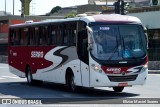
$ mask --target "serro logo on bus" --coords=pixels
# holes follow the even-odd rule
[[[107,68],[106,70],[107,72],[120,73],[121,72],[121,68]]]
[[[31,54],[31,58],[43,58],[44,54],[44,52],[42,51],[32,51]]]

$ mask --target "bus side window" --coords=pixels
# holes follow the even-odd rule
[[[63,31],[61,29],[62,26],[58,26],[57,33],[56,31],[57,43],[58,45],[62,45],[62,39],[63,35],[62,37],[63,33],[62,34]]]
[[[35,43],[34,41],[35,45],[39,45],[40,43],[40,38],[39,31],[39,27],[35,27],[34,37]]]
[[[10,43],[13,47],[14,43],[14,31],[10,29]]]
[[[69,37],[68,39],[69,31],[68,26],[66,22],[63,26],[62,31],[63,37],[62,35],[63,44],[61,44],[67,46],[68,45],[68,41]]]
[[[70,37],[69,42],[71,46],[76,46],[76,26],[77,24],[78,23],[74,22],[73,21],[72,26],[70,30],[69,39]]]
[[[73,41],[75,47],[76,45],[76,40],[77,30],[75,29],[73,33]]]
[[[30,45],[33,46],[35,42],[34,33],[34,28],[30,28]]]
[[[51,36],[52,44],[56,44],[56,31],[54,29],[51,33]]]
[[[48,34],[47,31],[47,26],[43,26],[42,28],[41,26],[39,32],[40,30],[40,45],[47,45],[48,44],[47,41]]]
[[[56,44],[56,27],[53,25],[52,24],[49,28],[49,33],[50,43],[48,44],[52,45]]]
[[[63,43],[64,45],[75,46],[76,44],[76,33],[75,35],[76,31],[75,33],[76,29],[76,22],[68,22],[70,23],[66,23],[64,29],[64,33],[63,40],[64,42]]]
[[[26,40],[28,46],[29,44],[30,46],[30,28],[28,28],[28,32],[26,33],[27,39],[26,37],[27,41]]]
[[[63,45],[67,45],[68,41],[68,30],[64,30],[63,37]]]
[[[14,29],[11,34],[11,41],[12,45],[19,45],[19,42],[18,44],[19,40],[18,35],[18,30],[16,29]]]
[[[28,32],[29,29],[27,28],[25,28],[21,30],[21,45],[25,46],[28,45],[28,41],[29,37],[28,38],[29,34],[29,30]]]

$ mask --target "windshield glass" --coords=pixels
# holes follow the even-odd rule
[[[98,25],[92,27],[93,31],[93,47],[91,52],[94,57],[100,60],[116,60],[129,59],[133,59],[141,57],[144,57],[146,54],[145,38],[143,28],[139,25]]]

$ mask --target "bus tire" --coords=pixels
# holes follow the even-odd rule
[[[69,89],[69,91],[73,92],[77,92],[77,87],[75,83],[75,78],[73,74],[74,73],[68,73],[67,76],[67,89]]]
[[[30,85],[34,85],[35,83],[34,79],[33,81],[32,73],[30,72],[32,72],[30,67],[27,67],[26,71],[27,83]]]
[[[122,92],[124,88],[125,87],[113,87],[113,90],[116,92]]]
[[[34,85],[38,86],[42,85],[43,81],[38,80],[34,80],[32,76],[32,73],[30,72],[32,72],[30,67],[27,67],[26,75],[27,77],[27,83],[32,86]]]
[[[75,78],[73,74],[70,79],[70,89],[72,92],[76,92],[77,91],[77,87],[75,83]]]

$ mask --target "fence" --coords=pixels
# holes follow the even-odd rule
[[[160,61],[160,48],[155,48],[157,49],[148,49],[148,53],[149,61]]]
[[[159,37],[155,39],[152,38],[154,37],[150,38],[149,43],[148,55],[149,61],[148,66],[149,64],[149,69],[152,70],[160,70],[160,50],[159,45],[160,47],[160,41]]]
[[[8,56],[2,55],[0,55],[0,63],[8,63]]]

